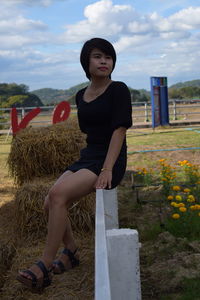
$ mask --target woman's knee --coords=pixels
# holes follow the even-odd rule
[[[45,198],[43,207],[46,212],[48,213],[49,207],[49,197],[48,194]]]
[[[48,200],[47,200],[49,207],[60,205],[58,206],[67,206],[67,203],[69,199],[68,194],[66,191],[64,192],[61,187],[55,185],[50,189],[47,198],[48,196]]]

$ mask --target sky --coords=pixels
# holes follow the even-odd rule
[[[145,89],[150,90],[150,76],[167,76],[169,86],[178,82],[200,79],[200,0],[102,0],[98,1],[80,0],[0,0],[0,83],[11,83],[24,84],[28,86],[30,91],[42,88],[67,89],[73,86],[88,81],[80,64],[80,52],[84,42],[93,37],[105,38],[112,43],[117,53],[117,63],[111,79],[125,82],[130,87],[136,89]]]

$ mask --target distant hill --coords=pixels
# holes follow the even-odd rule
[[[44,88],[36,90],[31,91],[31,93],[37,95],[41,100],[44,105],[52,105],[56,103],[58,103],[64,100],[66,100],[73,104],[75,100],[73,96],[77,93],[76,92],[82,88],[83,88],[88,85],[88,82],[84,82],[84,83],[79,84],[70,88],[65,90],[61,89]]]
[[[170,86],[169,88],[178,89],[186,87],[199,87],[200,89],[200,79],[195,80],[182,82],[180,82]]]
[[[31,91],[32,94],[34,94],[39,97],[44,105],[53,105],[62,101],[65,100],[69,101],[71,104],[75,104],[75,95],[77,91],[84,87],[88,85],[88,81],[83,83],[79,84],[65,90],[64,89],[60,89],[44,88],[36,90]],[[150,100],[150,91],[148,91],[144,89],[139,89],[137,90],[130,87],[129,87],[132,97],[133,101],[136,102],[140,101],[145,102],[149,102]],[[177,83],[169,87],[169,93],[173,90],[178,90],[186,87],[191,87],[200,88],[200,79],[195,80],[182,82]]]
[[[79,84],[70,88],[65,90],[61,89],[44,88],[36,90],[31,91],[31,93],[37,95],[41,100],[44,105],[53,105],[62,101],[65,100],[69,101],[71,104],[75,104],[75,94],[76,94],[78,90],[87,86],[89,82],[85,82],[80,84]],[[129,88],[132,95],[133,101],[138,102],[136,101],[148,102],[150,99],[150,92],[144,89],[137,90],[130,87]]]

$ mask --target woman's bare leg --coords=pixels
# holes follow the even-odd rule
[[[62,180],[60,180],[50,189],[49,194],[49,211],[48,230],[47,239],[44,251],[41,260],[43,261],[47,268],[51,266],[64,235],[67,231],[67,227],[69,223],[66,220],[66,208],[75,200],[81,197],[90,193],[94,188],[95,183],[97,179],[97,175],[90,171],[85,169],[83,169],[70,175],[62,174]],[[37,266],[33,265],[30,269],[39,278],[43,276],[40,270]],[[19,273],[24,276],[29,277],[21,272]]]
[[[76,246],[72,230],[70,221],[66,211],[66,222],[67,224],[65,232],[62,240],[65,247],[71,250],[72,252],[75,251],[76,247]],[[62,180],[68,179],[67,176],[69,176],[73,174],[74,173],[70,171],[66,171],[65,173],[60,176],[54,185],[59,184],[57,183],[64,181]],[[48,215],[49,211],[49,195],[47,195],[47,196],[45,199],[44,208]]]

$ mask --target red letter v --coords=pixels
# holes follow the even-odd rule
[[[11,119],[12,129],[13,135],[17,135],[16,134],[20,129],[24,129],[33,118],[40,113],[41,109],[40,108],[36,108],[32,110],[28,113],[25,116],[19,124],[18,123],[17,109],[14,106],[11,111]]]

